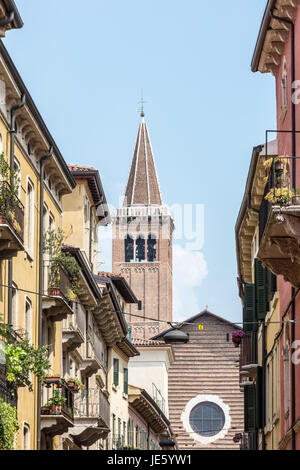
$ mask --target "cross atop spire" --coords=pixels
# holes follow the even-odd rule
[[[141,116],[143,119],[145,115],[144,112],[144,105],[146,102],[145,100],[144,102],[143,94],[143,90],[141,90],[141,101],[138,103],[142,106],[141,107],[139,110]]]
[[[153,153],[147,125],[144,120],[144,112],[142,107],[141,115],[142,117],[142,121],[139,126],[136,142],[125,193],[124,206],[139,205],[143,205],[147,206],[152,205],[162,206],[163,204],[158,180]]]

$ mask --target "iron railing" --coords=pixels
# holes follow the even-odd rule
[[[75,419],[74,418],[74,397],[73,392],[67,385],[64,379],[58,378],[46,378],[43,385],[42,396],[42,400],[41,415],[61,415],[71,420]],[[53,401],[57,398],[57,406]]]
[[[63,297],[67,300],[68,304],[72,302],[68,299],[69,293],[71,290],[71,282],[69,277],[67,273],[61,268],[60,267],[59,273],[59,277],[55,284],[48,287],[48,294],[52,296],[59,296]],[[49,269],[51,270],[51,260]]]
[[[6,223],[12,228],[14,232],[21,241],[24,242],[24,207],[20,200],[16,196],[11,194],[12,193],[10,184],[7,182],[0,182],[0,223]]]
[[[270,157],[265,161],[267,181],[259,213],[259,238],[262,239],[271,209],[273,205],[281,206],[294,205],[300,205],[300,195],[298,189],[292,186],[292,174],[293,162],[300,157],[285,157],[287,156],[280,157]]]
[[[158,406],[159,406],[163,413],[165,413],[166,403],[166,402],[160,391],[153,382],[152,385],[152,397]]]
[[[104,344],[93,329],[89,328],[89,331],[87,335],[86,354],[87,358],[94,358],[104,367],[105,367],[105,363]]]
[[[110,417],[110,405],[107,398],[100,389],[89,389],[87,390],[83,390],[75,396],[74,401],[74,414],[75,418],[101,418],[108,428],[109,427]]]

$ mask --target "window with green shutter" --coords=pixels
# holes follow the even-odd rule
[[[120,385],[119,384],[119,359],[114,358],[113,361],[113,384],[116,386]]]
[[[128,395],[128,369],[126,368],[124,368],[123,371],[124,384],[124,388],[123,390],[126,395]]]
[[[246,385],[244,388],[244,420],[245,432],[249,433],[257,431],[256,412],[256,389],[255,385]]]
[[[269,305],[267,289],[267,275],[266,270],[267,269],[263,268],[261,260],[255,258],[255,285],[256,307],[256,316],[258,320],[264,320],[267,313],[269,309]]]
[[[277,276],[272,273],[269,269],[266,269],[267,273],[267,297],[269,302],[272,301],[275,294],[277,290]]]
[[[244,289],[244,308],[243,315],[244,331],[247,332],[252,332],[257,330],[256,320],[255,307],[255,285],[253,284],[245,284]]]

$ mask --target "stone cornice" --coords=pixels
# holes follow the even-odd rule
[[[299,3],[299,0],[269,0],[265,12],[259,34],[251,66],[253,72],[259,71],[262,73],[267,73],[271,72],[275,77],[278,73],[284,51],[284,44],[288,41],[290,26],[286,23],[273,19],[269,13],[273,11],[274,15],[285,18],[291,21],[295,20]]]

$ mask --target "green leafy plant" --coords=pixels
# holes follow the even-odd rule
[[[3,350],[2,352],[6,360],[6,378],[11,387],[15,388],[28,386],[30,391],[34,390],[32,384],[30,377],[30,372],[40,379],[42,379],[50,368],[50,363],[48,359],[48,345],[37,349],[31,344],[27,338],[16,340],[12,335],[12,330],[8,325],[0,324],[0,336],[7,342],[2,345]]]
[[[67,383],[72,382],[74,382],[79,388],[83,390],[84,389],[84,385],[80,380],[76,378],[71,377],[67,379]]]
[[[62,251],[64,239],[63,231],[60,229],[56,230],[49,229],[44,235],[43,251],[49,255],[50,263],[49,286],[52,287],[58,287],[60,279],[61,268],[69,277],[71,282],[71,288],[68,292],[71,301],[80,294],[79,280],[81,271],[75,259],[70,253],[66,253]]]
[[[48,400],[45,406],[61,406],[66,403],[67,399],[66,398],[61,396],[58,392],[55,392],[54,396],[48,399]]]
[[[0,173],[1,177],[0,188],[0,214],[6,214],[8,210],[13,214],[15,208],[19,203],[18,195],[19,191],[20,179],[18,172],[10,169],[9,163],[5,160],[4,153],[0,153]]]
[[[0,450],[13,450],[14,446],[14,440],[16,432],[19,428],[17,418],[17,412],[16,408],[12,407],[10,404],[6,403],[0,398]]]

